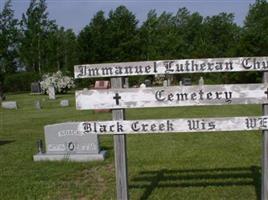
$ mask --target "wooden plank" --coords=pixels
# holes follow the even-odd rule
[[[221,72],[253,71],[264,71],[268,69],[268,57],[238,57],[234,58],[219,58],[197,59],[170,60],[149,61],[133,62],[112,63],[96,64],[92,64],[74,65],[74,74],[75,78],[83,78],[106,77],[115,77],[130,76],[145,75],[168,74],[200,73]]]
[[[264,200],[268,200],[268,130],[264,130],[262,133],[262,182],[261,199]],[[268,115],[268,104],[263,104],[262,108],[263,114],[264,115]],[[268,83],[268,72],[264,72],[263,75],[263,83]]]
[[[233,85],[213,85],[189,86],[185,87],[177,86],[170,87],[140,88],[119,89],[101,90],[90,90],[76,91],[76,107],[78,110],[93,109],[107,109],[132,108],[155,107],[189,106],[206,105],[217,105],[240,104],[259,104],[268,103],[268,84],[237,84]]]
[[[128,180],[127,159],[127,149],[126,144],[127,146],[126,140],[126,136],[122,133],[119,134],[121,135],[114,135],[114,149],[115,157],[116,177],[116,184],[117,196],[117,200],[127,200],[129,199],[128,190]],[[112,110],[112,114],[114,122],[124,120],[125,116],[124,111],[123,109],[118,109],[116,110]],[[123,83],[122,82],[122,78],[111,78],[111,84],[112,88],[122,88]]]
[[[197,133],[206,132],[231,131],[248,131],[257,130],[268,129],[268,116],[256,116],[236,117],[214,118],[203,118],[175,119],[141,120],[105,121],[79,122],[78,129],[81,134],[97,134],[101,135],[110,134],[136,134],[159,133],[182,133],[199,132]]]

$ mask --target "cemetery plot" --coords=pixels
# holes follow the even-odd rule
[[[90,90],[76,91],[76,106],[78,110],[93,109],[107,109],[111,108],[115,109],[122,108],[132,108],[155,107],[187,106],[208,105],[244,104],[259,104],[268,103],[268,84],[236,84],[234,85],[211,85],[179,87],[178,86],[166,87],[144,88],[117,89],[103,90]]]
[[[82,78],[105,77],[119,77],[126,76],[145,75],[168,74],[198,73],[221,72],[251,71],[264,71],[268,69],[268,57],[239,57],[237,58],[224,58],[202,59],[194,59],[172,60],[151,61],[137,62],[113,63],[98,64],[94,64],[76,65],[74,68],[75,78]]]
[[[244,131],[259,130],[263,130],[268,128],[268,116],[255,116],[253,117],[236,117],[216,118],[178,119],[149,120],[136,120],[114,121],[105,121],[85,122],[81,122],[78,126],[78,130],[82,135],[99,134],[130,134],[153,133],[172,133],[179,132],[183,133],[194,132],[205,132],[228,131]]]

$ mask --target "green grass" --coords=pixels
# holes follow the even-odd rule
[[[128,166],[129,187],[130,199],[180,199],[185,200],[232,199],[247,200],[260,199],[260,182],[261,136],[260,132],[220,132],[218,133],[206,133],[134,135],[127,136]],[[69,162],[33,162],[32,156],[36,153],[36,140],[44,137],[43,127],[48,124],[71,121],[100,120],[111,120],[111,113],[95,113],[91,111],[76,111],[74,104],[74,94],[61,95],[54,101],[48,100],[46,96],[35,96],[27,94],[20,94],[16,95],[8,95],[8,100],[17,100],[19,110],[4,110],[0,108],[0,199],[90,199],[107,200],[116,199],[113,142],[113,136],[100,136],[101,148],[108,150],[107,160],[100,162],[75,163]],[[207,117],[247,116],[261,115],[261,105],[242,105],[240,106],[216,106],[140,109],[131,109],[126,111],[126,119],[142,119]],[[71,106],[63,108],[58,105],[62,98],[70,100]],[[36,110],[34,104],[35,100],[40,100],[43,107],[41,111]]]

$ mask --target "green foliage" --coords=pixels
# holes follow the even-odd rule
[[[144,60],[163,60],[191,58],[231,57],[244,56],[268,56],[268,3],[264,0],[257,0],[250,8],[243,27],[239,27],[234,21],[234,15],[230,13],[220,13],[214,16],[204,17],[196,12],[192,13],[186,8],[179,8],[176,13],[163,12],[159,14],[154,10],[150,10],[145,21],[139,26],[135,15],[124,6],[120,6],[109,12],[107,17],[103,11],[97,12],[88,25],[85,26],[77,36],[71,29],[67,30],[58,26],[54,20],[50,20],[47,9],[46,0],[31,0],[27,10],[22,17],[20,30],[18,30],[18,19],[14,19],[14,12],[11,8],[11,0],[7,0],[4,8],[0,15],[0,62],[1,66],[0,73],[2,82],[6,73],[14,73],[16,69],[25,67],[28,72],[42,73],[62,71],[73,75],[73,66],[77,64],[94,63],[102,63]],[[201,75],[210,83],[233,83],[260,82],[260,73],[254,72],[247,73],[218,73]],[[142,82],[143,78],[134,77],[129,80],[134,83]],[[188,75],[194,80],[198,80],[200,75],[196,74]],[[88,85],[86,81],[77,81],[80,86]],[[180,79],[184,75],[176,75],[176,79]]]
[[[2,11],[0,11],[0,63],[1,67],[0,69],[0,73],[11,73],[15,72],[18,65],[18,50],[20,33],[18,27],[18,20],[14,18],[14,10],[12,10],[11,1],[12,0],[8,0],[5,4]]]
[[[31,84],[32,82],[40,80],[40,76],[37,74],[33,72],[16,72],[18,73],[10,74],[6,75],[5,79],[4,80],[4,90],[8,92],[29,91],[31,90]]]
[[[241,44],[241,48],[240,50],[243,55],[252,56],[267,56],[268,54],[268,2],[265,0],[256,0],[256,2],[252,5],[251,5],[247,16],[245,22],[244,30],[242,35]]]

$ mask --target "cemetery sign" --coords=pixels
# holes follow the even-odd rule
[[[226,72],[249,71],[263,71],[268,70],[268,57],[239,57],[235,58],[221,58],[199,59],[168,60],[153,61],[135,62],[114,63],[96,64],[92,64],[76,65],[74,68],[74,72],[75,78],[83,78],[106,77],[117,77],[130,76],[145,75],[168,74],[198,73],[219,72]]]
[[[135,120],[113,121],[101,121],[81,122],[78,126],[78,131],[83,135],[100,134],[98,135],[111,134],[131,134],[154,133],[175,133],[182,132],[180,133],[197,132],[205,132],[228,131],[246,131],[268,129],[268,116],[254,116],[250,117],[236,117],[214,118],[201,118],[193,119],[195,118],[183,119],[172,119],[150,120]]]
[[[243,104],[257,104],[268,103],[268,84],[236,84],[234,85],[217,85],[189,86],[185,87],[175,86],[165,87],[143,88],[118,89],[102,90],[88,90],[76,91],[76,106],[78,110],[93,109],[105,109],[132,108],[155,107],[186,106],[209,105]]]

